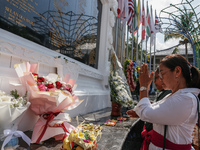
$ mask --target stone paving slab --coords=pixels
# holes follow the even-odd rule
[[[121,150],[123,145],[132,126],[137,122],[137,118],[130,118],[126,116],[124,116],[122,117],[127,117],[127,120],[123,122],[117,122],[116,126],[112,127],[113,126],[107,126],[103,125],[108,119],[116,119],[116,116],[115,118],[111,117],[111,108],[105,108],[105,109],[95,112],[84,115],[79,116],[79,122],[80,124],[83,120],[83,118],[91,119],[96,119],[96,121],[89,121],[92,123],[96,124],[101,125],[103,126],[102,135],[100,141],[98,141],[97,146],[98,144],[97,150]],[[31,144],[31,146],[29,147],[22,141],[20,139],[20,143],[21,147],[18,147],[17,150],[25,150],[23,149],[30,150],[59,150],[62,145],[62,142],[60,141],[56,141],[52,138],[50,139],[45,141],[42,145],[36,144]],[[75,126],[77,126],[77,123],[76,118],[72,118],[71,124]],[[26,132],[25,132],[30,138],[32,133],[31,131],[30,131]],[[125,115],[125,113],[121,113],[123,114]]]

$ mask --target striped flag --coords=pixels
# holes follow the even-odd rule
[[[144,0],[143,0],[142,9],[142,40],[146,39],[145,38],[145,13],[144,4]]]
[[[133,0],[128,0],[128,6],[129,10],[128,17],[127,25],[132,28],[133,19],[135,15],[134,2]]]

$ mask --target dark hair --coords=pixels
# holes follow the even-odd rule
[[[190,65],[190,64],[182,55],[176,54],[173,54],[169,55],[164,58],[160,61],[160,65],[161,64],[165,66],[171,70],[172,71],[174,71],[175,67],[180,66],[182,70],[183,77],[185,78],[187,87],[192,88],[192,87],[195,88],[199,88],[200,90],[200,74],[199,70],[195,67]]]

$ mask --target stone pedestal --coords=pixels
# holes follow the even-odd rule
[[[112,107],[111,116],[117,116],[115,117],[120,116],[121,116],[121,104],[114,102],[112,102]]]

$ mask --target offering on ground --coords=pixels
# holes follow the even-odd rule
[[[81,124],[73,130],[72,131],[68,136],[64,139],[62,148],[60,149],[63,150],[96,150],[97,146],[97,139],[99,135],[101,138],[102,130],[102,126],[98,125],[95,125],[91,123],[89,124]]]

